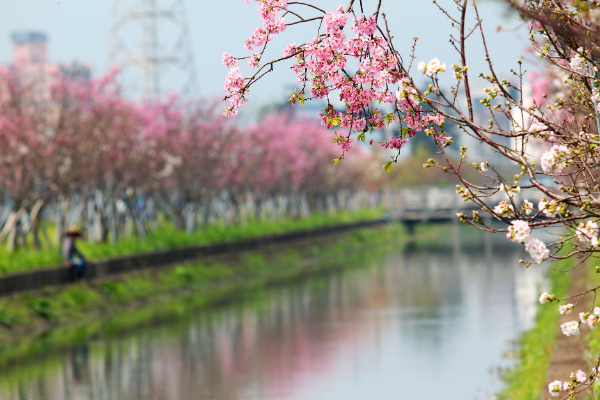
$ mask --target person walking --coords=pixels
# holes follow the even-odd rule
[[[62,256],[67,266],[73,270],[72,275],[76,281],[84,279],[87,267],[87,263],[84,257],[77,248],[75,242],[81,235],[80,229],[72,225],[67,231],[62,246]]]

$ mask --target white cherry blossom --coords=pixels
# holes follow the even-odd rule
[[[512,221],[511,225],[508,229],[507,238],[514,242],[520,242],[522,243],[530,238],[531,230],[527,222],[525,221],[518,220],[516,221]]]
[[[580,333],[579,326],[579,322],[575,321],[572,321],[564,323],[560,326],[564,335],[568,336],[572,336],[579,335]]]
[[[552,396],[556,397],[559,396],[562,386],[562,382],[557,380],[552,382],[548,385],[548,388],[549,392]]]
[[[525,243],[525,249],[535,261],[536,263],[540,263],[549,256],[549,251],[544,243],[540,239],[532,238]]]

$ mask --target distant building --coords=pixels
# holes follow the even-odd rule
[[[50,89],[57,78],[62,77],[70,80],[85,79],[91,78],[91,68],[89,64],[81,64],[76,62],[66,63],[54,63],[48,62],[48,37],[45,33],[37,31],[20,31],[12,33],[10,37],[13,43],[13,59],[11,63],[0,68],[5,71],[9,71],[17,76],[22,85],[27,85],[31,90],[28,92],[33,93],[33,100],[37,101],[46,99],[50,97]],[[0,89],[0,96],[4,95],[6,89],[3,85]]]
[[[13,44],[13,57],[12,66],[20,68],[27,74],[36,73],[40,73],[43,75],[51,75],[60,74],[74,78],[91,78],[91,68],[89,64],[80,64],[76,62],[68,63],[48,63],[48,37],[45,33],[37,31],[20,31],[11,33],[11,37]]]
[[[25,31],[23,32],[16,32],[11,35],[11,38],[13,42],[13,62],[16,64],[33,64],[42,65],[46,64],[47,58],[47,35],[41,32]]]

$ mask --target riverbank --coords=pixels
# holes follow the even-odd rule
[[[133,255],[102,260],[90,263],[86,271],[86,280],[106,279],[114,275],[168,266],[178,263],[205,259],[209,257],[263,249],[265,246],[281,245],[295,241],[350,231],[355,229],[379,226],[390,222],[383,219],[376,219],[301,230],[234,241],[211,243],[143,253]],[[33,291],[45,288],[68,285],[73,283],[72,269],[65,266],[50,268],[44,268],[0,276],[0,297],[16,293]]]
[[[282,248],[278,246],[259,252],[245,252],[234,256],[220,257],[201,263],[186,263],[167,268],[143,271],[90,283],[83,283],[61,288],[53,288],[36,293],[17,295],[0,300],[0,365],[15,363],[19,360],[68,346],[94,336],[116,334],[180,316],[193,310],[236,299],[269,286],[338,268],[345,268],[368,256],[382,247],[403,245],[407,238],[402,227],[396,224],[391,224],[381,228],[363,229]]]
[[[83,254],[92,262],[112,258],[164,250],[168,250],[211,243],[235,241],[302,230],[312,229],[381,218],[383,214],[382,209],[366,209],[356,212],[342,212],[334,214],[314,214],[308,217],[300,219],[289,219],[276,221],[266,220],[250,220],[246,225],[226,226],[222,224],[210,225],[197,232],[190,234],[177,230],[172,224],[163,224],[159,230],[145,238],[136,237],[122,238],[115,244],[80,241],[78,245]],[[0,251],[0,275],[43,268],[50,268],[63,264],[59,248],[45,248],[38,251],[30,249],[22,248],[14,252],[10,252],[3,247]]]
[[[497,395],[498,400],[536,400],[548,393],[543,391],[559,331],[559,323],[560,315],[553,303],[542,305],[538,304],[535,325],[532,329],[526,331],[518,341],[517,348],[514,352],[509,352],[509,356],[516,358],[516,366],[503,374],[503,379],[508,387]],[[564,297],[569,290],[572,281],[570,273],[549,269],[550,291],[558,297]],[[562,260],[554,264],[555,268],[566,270],[571,265],[571,260]]]

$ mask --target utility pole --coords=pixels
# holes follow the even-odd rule
[[[123,74],[128,77],[135,75],[137,83],[133,88],[134,96],[140,100],[160,98],[166,92],[174,92],[184,99],[189,99],[197,96],[199,91],[191,37],[184,0],[113,0],[113,20],[110,32],[111,40],[109,64],[123,69]]]

